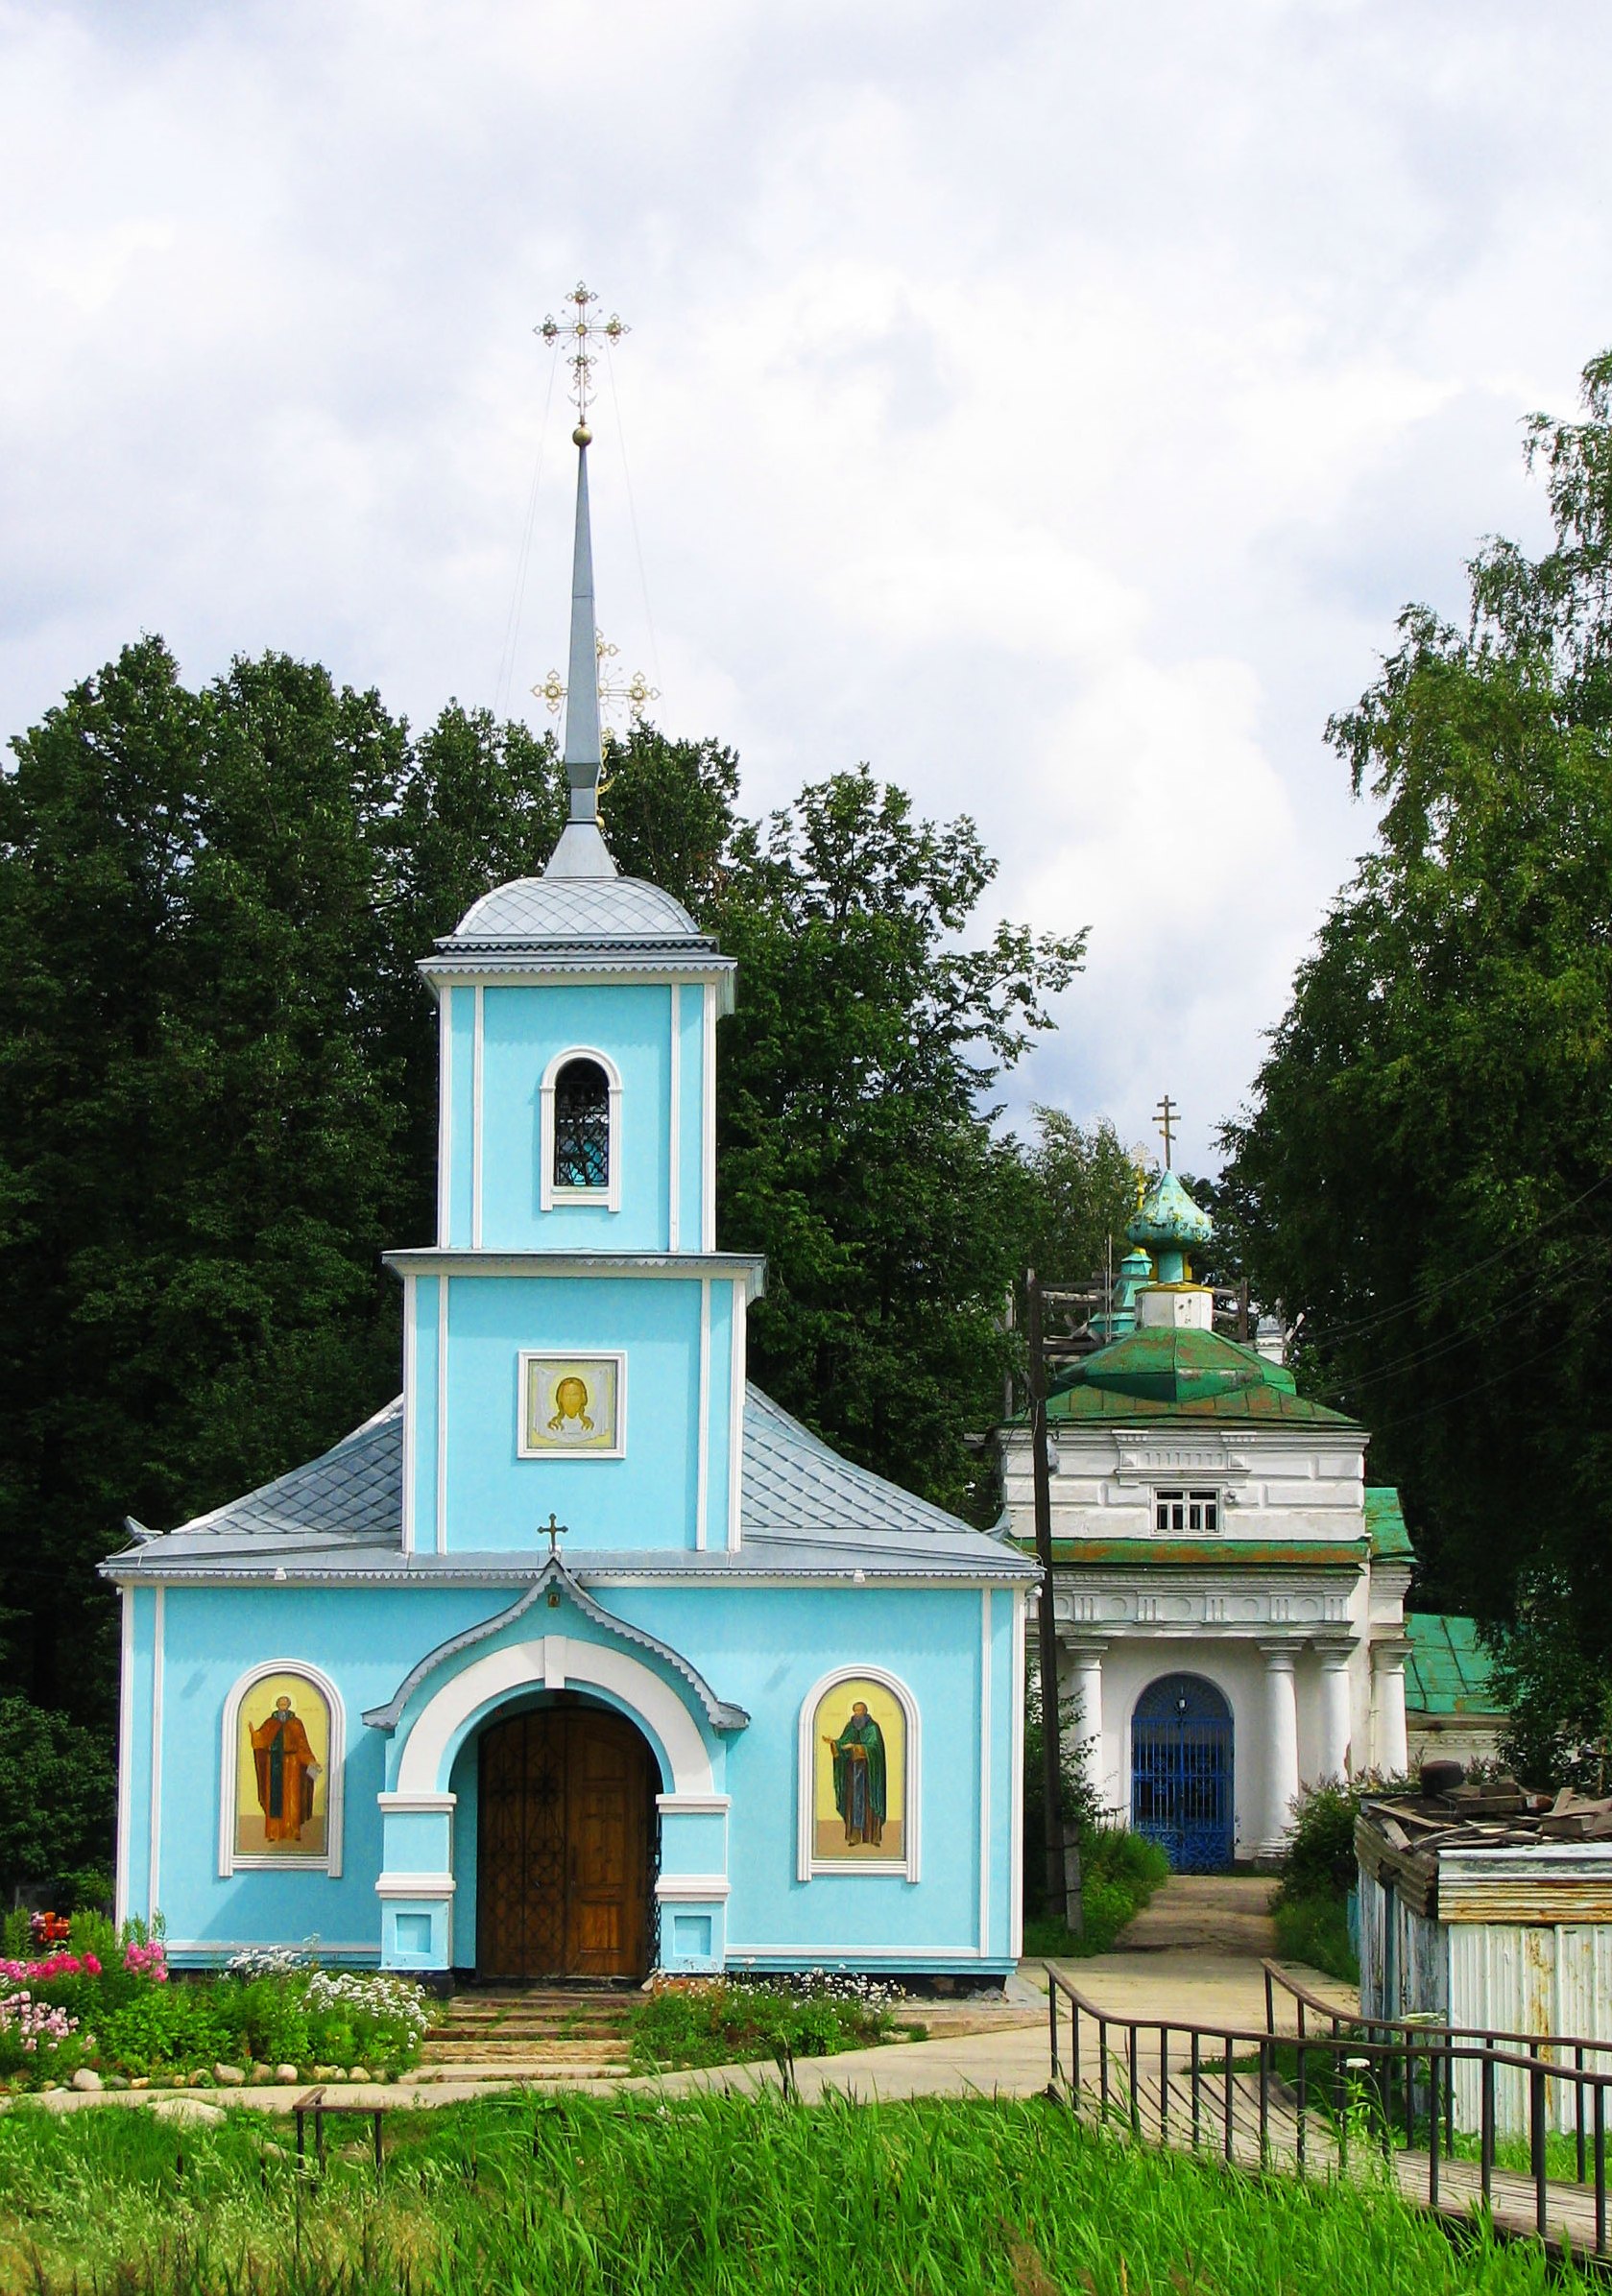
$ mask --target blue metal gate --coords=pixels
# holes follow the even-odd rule
[[[1226,1868],[1233,1858],[1233,1722],[1227,1700],[1211,1683],[1193,1675],[1176,1674],[1154,1681],[1139,1699],[1132,1721],[1132,1823],[1134,1830],[1164,1846],[1176,1872],[1211,1872]]]

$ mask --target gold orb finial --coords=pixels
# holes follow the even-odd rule
[[[592,434],[589,428],[585,422],[580,422],[574,429],[572,435],[573,442],[580,447],[585,447],[590,442]]]

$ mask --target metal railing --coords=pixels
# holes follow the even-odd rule
[[[1580,2039],[1468,2032],[1408,2021],[1353,2020],[1267,1969],[1267,2029],[1124,2016],[1097,2006],[1051,1967],[1047,1968],[1051,2093],[1141,2140],[1215,2151],[1230,2164],[1353,2175],[1364,2155],[1379,2156],[1404,2194],[1444,2213],[1480,2202],[1498,2226],[1608,2257],[1606,2121],[1612,2069],[1591,2066],[1590,2055],[1612,2055],[1612,2045]],[[1508,2073],[1519,2077],[1526,2101],[1526,2172],[1500,2164],[1496,2084]],[[1571,2094],[1576,2177],[1551,2177],[1547,2158],[1553,2104]],[[1479,2102],[1476,2162],[1460,2152],[1456,2118],[1456,2083],[1471,2068]],[[1274,2029],[1275,1985],[1297,1997],[1301,2022],[1293,2032]],[[1571,2063],[1544,2055],[1546,2045],[1575,2052]],[[1324,2030],[1311,2026],[1306,2013],[1325,2021]]]

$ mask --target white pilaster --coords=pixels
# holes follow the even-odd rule
[[[1320,1648],[1319,1777],[1342,1779],[1348,1773],[1350,1747],[1350,1666],[1353,1647],[1348,1643],[1325,1644]]]
[[[1406,1715],[1404,1667],[1409,1645],[1400,1640],[1380,1640],[1371,1644],[1372,1673],[1372,1736],[1374,1767],[1386,1776],[1404,1775],[1409,1768]]]
[[[1113,1801],[1104,1762],[1102,1680],[1102,1657],[1108,1646],[1106,1639],[1081,1637],[1060,1638],[1061,1672],[1060,1694],[1072,1697],[1076,1708],[1072,1735],[1085,1754],[1092,1782],[1105,1806]]]
[[[1297,1722],[1294,1644],[1285,1640],[1260,1643],[1266,1670],[1265,1806],[1260,1853],[1268,1857],[1280,1854],[1291,1818],[1291,1805],[1299,1790]]]

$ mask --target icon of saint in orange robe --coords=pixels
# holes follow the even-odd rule
[[[303,1825],[313,1817],[315,1782],[321,1771],[301,1720],[295,1714],[290,1698],[281,1694],[272,1715],[251,1731],[258,1801],[263,1813],[266,1841],[300,1841]]]

